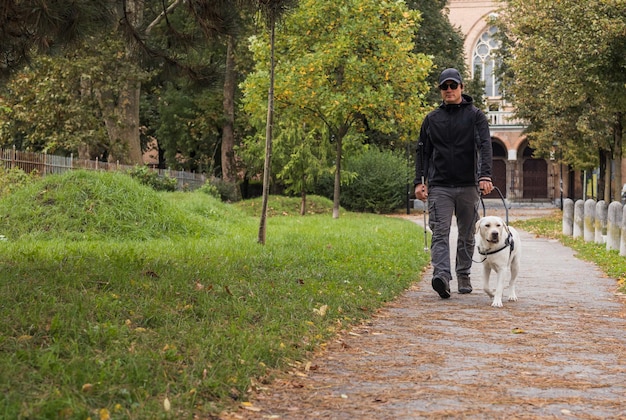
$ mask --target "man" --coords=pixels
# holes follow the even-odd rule
[[[461,75],[455,68],[444,69],[439,78],[439,86],[443,103],[439,107],[427,115],[421,126],[416,163],[415,195],[418,200],[428,201],[429,225],[432,232],[431,261],[433,268],[432,288],[444,299],[450,298],[451,265],[449,237],[452,216],[456,215],[458,231],[455,271],[458,284],[458,292],[462,294],[471,293],[470,272],[475,243],[474,238],[475,223],[478,219],[479,190],[487,196],[493,189],[491,176],[492,160],[492,149],[488,123],[484,113],[473,105],[473,99],[464,93]]]

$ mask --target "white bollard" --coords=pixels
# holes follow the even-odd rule
[[[591,199],[587,199],[584,203],[583,231],[583,237],[585,242],[593,242],[595,238],[595,212],[596,204],[595,200]]]
[[[601,200],[596,203],[595,214],[595,242],[600,244],[605,243],[606,234],[607,216],[607,206],[605,200]]]
[[[626,206],[624,206],[623,209],[622,214],[621,233],[619,251],[619,255],[622,256],[626,256],[626,225],[625,227],[626,221],[626,215],[623,214],[626,212]]]
[[[562,232],[564,235],[571,236],[573,235],[574,208],[574,202],[571,198],[566,198],[563,202],[563,213],[562,228]]]
[[[581,198],[575,202],[574,207],[574,212],[573,235],[574,238],[578,238],[583,236],[584,212],[584,202]]]
[[[607,233],[606,250],[619,250],[620,248],[623,205],[619,202],[614,201],[609,204],[608,210],[607,227]]]

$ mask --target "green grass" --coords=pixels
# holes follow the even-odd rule
[[[155,193],[123,175],[80,173],[45,178],[0,199],[0,233],[9,239],[0,243],[0,392],[0,418],[31,419],[151,419],[208,418],[245,399],[251,383],[270,381],[274,373],[309,358],[310,352],[342,330],[366,318],[418,280],[429,256],[422,252],[422,231],[417,224],[396,218],[342,212],[340,219],[330,217],[332,202],[312,196],[307,216],[297,216],[300,200],[271,197],[269,206],[277,217],[268,218],[266,245],[257,244],[259,200],[227,205],[201,193]],[[166,397],[172,405],[169,412],[163,408]]]
[[[586,242],[581,238],[575,238],[562,234],[562,212],[557,212],[551,217],[526,220],[514,222],[513,225],[540,236],[557,239],[562,243],[576,251],[577,255],[580,259],[594,263],[608,276],[616,279],[620,286],[621,291],[626,293],[626,257],[620,256],[617,250],[606,251],[606,244],[598,244],[594,242]]]

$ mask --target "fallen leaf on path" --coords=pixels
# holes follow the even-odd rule
[[[249,411],[258,412],[262,411],[261,410],[260,408],[254,406],[252,403],[248,402],[242,402],[241,404],[243,408]]]

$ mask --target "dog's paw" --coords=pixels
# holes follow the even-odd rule
[[[515,294],[511,294],[508,299],[510,301],[518,301],[518,299],[516,295]]]
[[[492,307],[496,307],[500,308],[504,306],[503,305],[502,301],[498,299],[494,299],[491,305]]]

